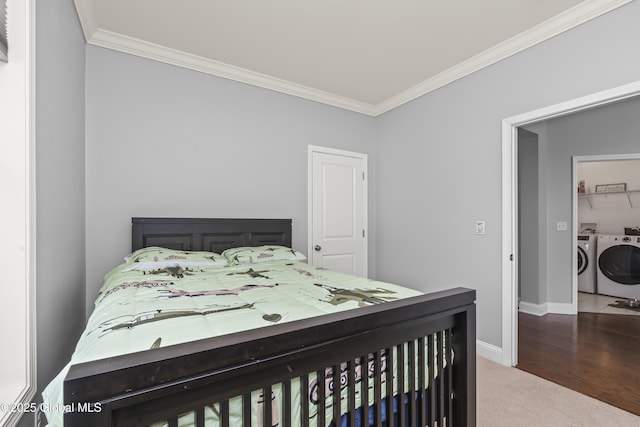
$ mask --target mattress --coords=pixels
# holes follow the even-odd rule
[[[145,262],[144,257],[128,257],[125,262],[112,269],[106,276],[95,303],[95,308],[68,364],[45,389],[43,393],[45,408],[54,408],[46,413],[50,426],[62,426],[62,409],[63,382],[70,366],[74,364],[211,337],[292,321],[418,295],[418,291],[391,284],[325,270],[302,262],[303,256],[290,249],[290,256],[255,256],[244,257],[237,254],[229,259],[233,265],[219,265],[227,263],[166,260],[158,261],[157,257],[151,257],[151,262]],[[318,401],[313,401],[318,385],[315,376],[309,376],[309,390],[304,390],[292,400],[307,399],[311,401],[310,417],[315,417]],[[257,417],[264,399],[256,390],[253,411]],[[280,386],[275,385],[272,397],[275,406],[281,397]],[[217,407],[213,404],[208,410],[211,417],[216,417]],[[142,250],[148,260],[151,252]],[[327,415],[331,415],[331,407],[326,407]],[[331,377],[328,370],[327,389]]]

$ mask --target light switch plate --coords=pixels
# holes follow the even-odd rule
[[[476,221],[475,232],[478,235],[484,235],[485,233],[485,222],[483,221]]]
[[[568,223],[565,221],[560,221],[558,222],[557,223],[557,231],[566,231],[568,228]]]

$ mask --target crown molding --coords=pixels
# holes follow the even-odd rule
[[[635,0],[588,0],[544,22],[468,59],[386,100],[375,106],[375,116],[382,114],[430,92],[482,69],[497,62],[562,33]]]
[[[96,31],[97,27],[95,16],[95,12],[93,6],[93,2],[89,0],[74,0],[75,7],[77,12],[84,36],[86,41],[89,42]]]
[[[87,43],[165,63],[268,89],[375,117],[393,109],[508,57],[635,0],[587,0],[556,16],[485,51],[375,105],[356,100],[227,64],[98,28],[96,23],[95,14],[90,0],[74,0]]]
[[[371,116],[374,110],[372,105],[274,77],[188,53],[145,41],[101,29],[97,29],[87,41],[89,44],[122,52],[173,65],[272,90]]]

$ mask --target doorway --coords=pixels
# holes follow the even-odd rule
[[[635,97],[640,95],[640,81],[559,104],[504,119],[502,125],[502,152],[503,158],[502,191],[503,220],[502,231],[502,363],[507,366],[516,366],[518,359],[518,276],[518,241],[517,204],[518,200],[517,181],[517,154],[518,128],[524,126],[570,115]],[[574,218],[569,230],[572,242],[577,241],[577,227],[575,203],[576,195],[573,199]],[[577,313],[577,278],[572,279],[572,310]],[[572,271],[576,271],[577,261],[575,255],[572,259]],[[558,227],[564,225],[558,220]]]
[[[585,258],[592,258],[590,263],[585,264],[587,271],[590,275],[579,282],[578,304],[580,312],[606,313],[611,314],[640,315],[640,312],[630,309],[620,302],[627,298],[640,298],[640,286],[636,267],[639,257],[638,237],[625,235],[640,233],[640,221],[635,208],[640,206],[640,154],[575,156],[573,160],[573,181],[578,187],[577,200],[574,206],[575,220],[578,224],[579,239],[583,241],[588,237],[593,244],[591,252]]]
[[[569,230],[583,231],[580,237],[587,237],[586,258],[591,273],[600,273],[603,261],[602,255],[597,262],[595,249],[605,249],[601,244],[604,234],[592,234],[593,229],[624,242],[633,238],[624,235],[625,229],[638,221],[636,205],[640,206],[640,174],[640,161],[626,160],[640,155],[627,153],[637,150],[637,137],[640,133],[637,118],[640,114],[640,96],[562,117],[524,126],[539,133],[540,149],[536,149],[525,131],[519,128],[517,149],[520,158],[528,147],[534,152],[518,163],[518,210],[522,208],[527,196],[521,181],[526,181],[526,167],[532,167],[540,172],[541,203],[528,208],[537,209],[544,218],[538,231],[534,229],[533,240],[548,238],[540,254],[547,267],[532,268],[542,276],[540,291],[550,294],[540,299],[542,310],[537,313],[525,310],[521,301],[518,316],[518,368],[538,376],[632,412],[638,413],[637,400],[640,396],[640,387],[630,380],[635,374],[633,361],[637,358],[638,344],[633,331],[639,327],[640,318],[632,311],[609,306],[605,301],[602,313],[578,308],[579,313],[573,313],[568,307],[585,303],[585,276],[578,276],[576,249],[578,242]],[[518,254],[520,278],[534,257],[524,255],[521,241]],[[527,227],[520,212],[517,228],[520,240]],[[562,301],[566,314],[544,301]],[[628,154],[576,156],[602,152],[626,153]],[[597,304],[610,298],[596,295],[591,301]],[[584,291],[578,294],[572,284],[576,280]],[[627,270],[617,267],[622,264],[617,256],[616,275]],[[540,166],[531,165],[539,154]],[[615,311],[631,315],[613,316]],[[626,261],[632,259],[625,253],[621,258]],[[629,289],[629,285],[612,285]],[[621,399],[620,395],[629,396],[629,400]]]

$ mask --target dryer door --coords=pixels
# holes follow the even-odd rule
[[[635,246],[625,244],[612,246],[604,250],[599,256],[598,263],[600,270],[607,278],[617,283],[625,285],[635,285],[640,284],[640,248]]]
[[[582,247],[578,245],[577,248],[578,249],[577,256],[577,271],[578,275],[584,272],[588,265],[589,260],[586,252]]]

